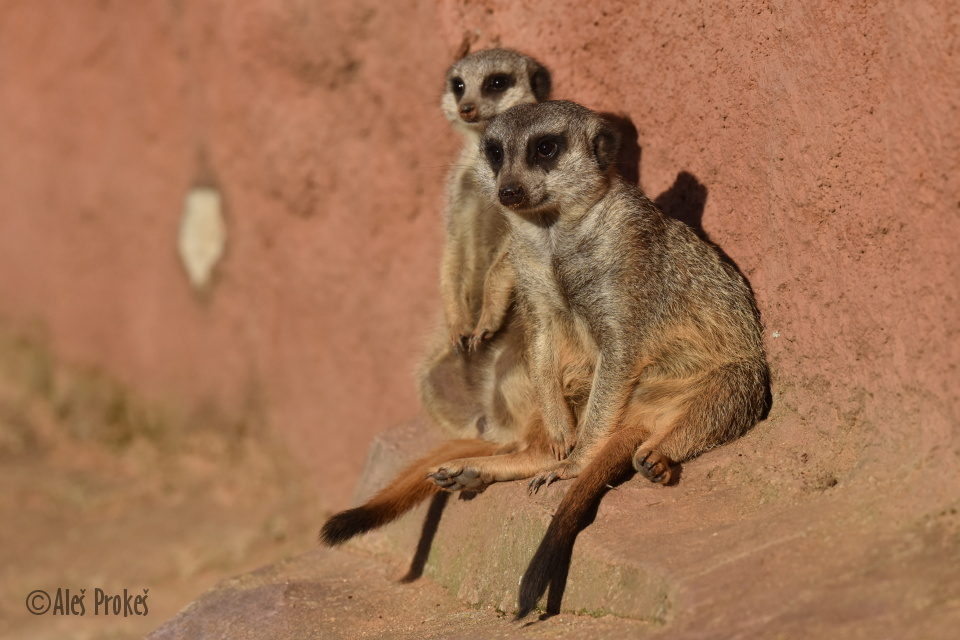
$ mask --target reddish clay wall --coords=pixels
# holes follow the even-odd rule
[[[269,423],[284,433],[339,505],[355,480],[372,434],[418,410],[411,375],[422,335],[436,316],[442,180],[457,144],[437,109],[442,73],[464,36],[480,47],[498,43],[528,52],[552,67],[557,95],[630,117],[639,131],[641,185],[656,197],[685,172],[670,201],[695,215],[705,195],[701,225],[750,278],[762,308],[775,381],[770,441],[822,446],[845,467],[903,446],[924,456],[952,451],[958,391],[958,264],[955,247],[960,217],[960,22],[956,2],[567,2],[547,1],[372,2],[287,0],[40,3],[8,0],[0,9],[0,316],[15,327],[42,326],[58,354],[76,362],[96,364],[145,393],[193,405],[212,401],[239,412],[255,401]],[[185,191],[197,181],[216,183],[225,196],[229,241],[212,293],[195,295],[176,256],[175,243]]]

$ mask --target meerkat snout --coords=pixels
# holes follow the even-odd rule
[[[504,206],[511,207],[523,204],[525,196],[524,188],[519,183],[510,183],[500,188],[498,194],[499,200]]]
[[[478,118],[478,112],[475,104],[471,103],[464,103],[459,106],[460,118],[464,121],[470,123],[476,122]]]

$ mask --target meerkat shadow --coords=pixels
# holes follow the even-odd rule
[[[416,581],[422,576],[442,515],[450,496],[448,492],[439,492],[432,499],[425,517],[418,544],[407,573],[398,581],[401,583],[410,583]]]
[[[560,613],[568,575],[576,540],[580,533],[594,522],[600,505],[607,492],[603,491],[584,512],[572,536],[567,540],[562,542],[562,546],[550,569],[546,605],[543,613],[537,619],[544,620]],[[616,488],[628,481],[636,475],[635,471],[631,468],[623,473],[609,485],[607,491]]]
[[[702,224],[702,220],[708,193],[708,188],[691,173],[686,171],[681,171],[677,175],[672,185],[665,191],[655,198],[654,202],[661,211],[668,216],[684,223],[688,226],[702,239],[716,246],[710,239]]]
[[[407,572],[398,582],[405,584],[413,582],[422,577],[425,566],[444,511],[451,495],[447,492],[440,492],[432,498],[425,517],[416,549]],[[481,492],[463,491],[458,493],[458,498],[463,501],[474,500]]]

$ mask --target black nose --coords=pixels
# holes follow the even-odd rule
[[[478,116],[476,106],[472,103],[465,103],[460,105],[459,110],[460,115],[462,119],[468,122],[472,122],[476,120]]]
[[[499,201],[505,206],[511,206],[519,204],[523,201],[525,195],[522,186],[513,184],[514,185],[506,185],[499,190]]]

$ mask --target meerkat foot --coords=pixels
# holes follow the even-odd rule
[[[575,434],[565,434],[559,438],[552,439],[550,445],[550,450],[554,458],[558,461],[562,461],[568,458],[568,457],[573,450],[576,444],[576,438]]]
[[[477,493],[481,492],[491,483],[484,478],[484,474],[477,467],[459,465],[454,462],[440,467],[426,476],[441,488],[448,491],[467,491]]]
[[[482,345],[486,342],[493,336],[494,332],[487,329],[481,329],[477,328],[472,332],[467,341],[467,349],[470,351],[476,351],[480,349]]]
[[[673,474],[672,467],[673,463],[671,459],[666,456],[655,451],[647,451],[640,449],[634,454],[633,461],[633,467],[642,475],[652,482],[667,485],[671,481]]]
[[[528,493],[532,495],[537,493],[541,487],[548,486],[554,482],[560,480],[576,478],[579,474],[581,468],[580,464],[568,459],[560,462],[546,470],[542,471],[531,479],[528,485]]]
[[[463,333],[455,331],[451,333],[450,339],[452,347],[457,353],[465,354],[471,350],[471,335],[469,332]]]
[[[454,350],[460,353],[466,353],[470,348],[471,340],[474,329],[472,324],[466,320],[456,319],[448,323],[447,329],[449,336],[450,342]]]
[[[498,318],[493,317],[485,311],[484,311],[472,331],[470,337],[470,346],[471,350],[475,350],[481,347],[484,343],[488,341],[499,331],[503,324],[503,319],[502,315]]]

